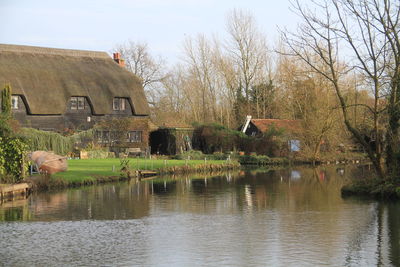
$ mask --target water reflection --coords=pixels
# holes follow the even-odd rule
[[[0,244],[0,259],[7,259],[6,265],[18,265],[23,262],[39,265],[52,262],[35,258],[31,253],[42,254],[41,241],[54,248],[61,263],[68,265],[84,265],[96,262],[114,265],[115,261],[129,265],[194,265],[200,261],[200,265],[251,266],[267,265],[330,266],[399,266],[400,216],[400,203],[386,203],[356,199],[341,199],[340,189],[347,179],[368,174],[363,168],[345,167],[304,168],[296,167],[291,169],[264,170],[244,170],[239,173],[226,173],[216,176],[167,177],[139,182],[109,184],[59,192],[34,194],[28,199],[0,206],[0,231],[6,241]],[[71,244],[71,237],[91,248],[89,252],[77,251]],[[12,249],[25,252],[18,256],[19,261],[12,257]],[[17,241],[12,237],[19,234],[29,237]],[[105,239],[112,244],[113,248],[101,245]],[[70,236],[69,230],[76,232],[79,236]],[[29,221],[37,223],[22,224],[17,221]],[[33,232],[37,233],[35,238],[28,236]],[[54,240],[54,236],[60,236],[62,240]],[[59,246],[66,247],[62,251]]]

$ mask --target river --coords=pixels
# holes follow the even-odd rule
[[[34,193],[28,199],[0,204],[0,266],[317,266],[400,266],[400,203],[340,197],[340,188],[349,178],[365,176],[370,172],[364,168],[352,166],[328,166],[315,169],[304,167],[276,170],[243,170],[237,173],[227,173],[211,177],[193,175],[186,177],[168,177],[138,182],[133,181],[72,189],[56,192]]]

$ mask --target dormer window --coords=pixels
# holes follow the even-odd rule
[[[113,110],[116,111],[120,111],[125,110],[125,98],[114,98],[113,101]]]
[[[70,102],[70,109],[73,110],[81,110],[85,109],[85,97],[71,97]]]
[[[17,96],[13,96],[15,95],[11,96],[11,109],[18,109],[18,103],[19,97]]]

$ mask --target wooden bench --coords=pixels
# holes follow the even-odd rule
[[[127,155],[130,156],[140,156],[142,152],[140,148],[128,148],[126,151]]]

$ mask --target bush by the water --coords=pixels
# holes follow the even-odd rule
[[[258,166],[267,165],[282,165],[289,164],[289,163],[288,159],[284,158],[271,158],[267,156],[259,155],[245,155],[243,156],[239,156],[239,163],[242,165],[260,165]]]
[[[360,195],[372,196],[384,198],[400,198],[400,177],[393,178],[389,178],[385,179],[379,178],[368,178],[356,180],[352,181],[351,183],[343,187],[341,190],[343,196]]]
[[[228,158],[230,159],[234,159],[236,158],[236,154],[234,153],[228,153],[216,152],[210,155],[207,155],[207,159],[214,160],[227,160]]]
[[[7,183],[14,183],[18,182],[22,179],[24,175],[27,170],[27,165],[28,164],[24,165],[24,160],[26,148],[27,147],[25,141],[20,137],[15,134],[12,128],[13,121],[12,120],[8,113],[0,113],[0,182]]]
[[[206,154],[214,154],[217,152],[222,153],[228,151],[243,151],[247,153],[254,152],[260,155],[266,155],[271,157],[280,156],[284,152],[281,150],[287,149],[287,145],[282,137],[285,131],[272,127],[265,132],[256,136],[248,136],[241,131],[233,130],[218,124],[196,125],[193,137],[193,147],[196,149],[201,151]]]
[[[196,150],[191,150],[177,155],[173,158],[180,160],[190,159],[193,160],[202,160],[207,156],[200,151]]]
[[[209,154],[216,152],[231,151],[235,151],[239,146],[240,142],[240,138],[245,138],[245,135],[239,131],[232,130],[228,128],[218,124],[208,124],[196,126],[193,136],[193,148],[200,150],[204,153]]]
[[[203,152],[196,150],[190,150],[177,155],[173,157],[174,159],[183,160],[187,159],[194,160],[205,160],[203,159],[210,160],[219,160],[236,159],[237,157],[235,153],[228,153],[216,152],[212,154],[204,154]]]
[[[25,151],[27,147],[23,140],[17,137],[12,137],[8,136],[2,137],[0,135],[0,180],[5,183],[14,183],[18,182],[23,179],[24,174],[27,170],[27,164],[25,165],[23,164]]]

